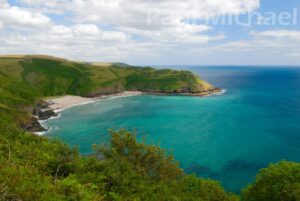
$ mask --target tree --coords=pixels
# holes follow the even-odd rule
[[[267,168],[261,169],[259,173],[256,178],[255,182],[247,187],[243,192],[243,200],[248,201],[300,201],[300,163],[283,161],[277,164],[272,164]]]
[[[143,175],[148,177],[156,181],[165,181],[175,179],[183,175],[183,171],[179,167],[179,163],[175,161],[173,156],[166,154],[166,152],[157,146],[153,145],[148,145],[144,142],[139,143],[136,138],[136,134],[129,132],[124,129],[117,131],[111,130],[111,146],[104,146],[96,147],[96,150],[102,154],[103,154],[106,159],[112,159],[116,161],[125,161],[131,164],[135,170]]]

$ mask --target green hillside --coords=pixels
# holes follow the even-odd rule
[[[142,68],[115,64],[107,65],[107,63],[90,64],[86,63],[69,61],[64,59],[41,55],[37,56],[29,56],[15,55],[13,56],[6,56],[0,57],[0,108],[6,112],[13,113],[15,118],[19,119],[21,117],[20,112],[28,113],[35,102],[46,96],[70,95],[93,96],[122,92],[126,90],[137,90],[145,92],[162,93],[198,93],[215,89],[210,85],[195,75],[187,71],[163,70],[156,70],[152,68]]]
[[[160,70],[127,66],[123,64],[90,64],[46,56],[29,56],[15,55],[0,58],[0,200],[7,201],[74,201],[82,200],[87,201],[112,200],[123,201],[188,201],[192,200],[207,201],[237,201],[239,197],[225,191],[218,182],[184,174],[173,157],[155,145],[149,145],[143,142],[137,142],[135,134],[124,130],[116,131],[111,131],[111,143],[107,145],[94,145],[94,154],[82,157],[76,148],[71,148],[59,141],[36,136],[21,129],[20,125],[30,119],[34,104],[44,97],[69,94],[73,95],[90,96],[120,92],[127,90],[137,90],[154,93],[193,93],[210,92],[214,90],[212,86],[191,73],[186,71]],[[295,201],[300,200],[300,168],[298,163],[282,162],[260,171],[256,181],[242,192],[242,199],[248,201]]]

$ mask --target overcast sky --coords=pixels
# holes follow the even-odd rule
[[[159,0],[0,0],[0,54],[47,54],[75,60],[90,61],[105,61],[124,62],[136,65],[182,65],[186,64],[201,65],[300,65],[300,0],[294,0]]]

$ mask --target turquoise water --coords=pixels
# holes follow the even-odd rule
[[[52,128],[47,136],[59,138],[71,145],[77,145],[82,153],[90,153],[92,144],[108,142],[109,138],[107,130],[111,128],[120,128],[135,129],[139,132],[141,137],[146,134],[148,142],[157,144],[173,153],[187,173],[192,173],[221,181],[223,186],[230,191],[237,192],[251,182],[260,168],[265,167],[271,162],[276,162],[283,159],[296,161],[300,162],[300,69],[293,68],[219,67],[202,68],[198,67],[190,67],[186,69],[199,74],[205,79],[217,86],[227,90],[224,95],[200,98],[196,97],[162,96],[139,96],[100,101],[90,104],[71,108],[62,112],[60,118],[50,120],[45,123]]]

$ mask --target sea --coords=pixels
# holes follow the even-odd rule
[[[62,111],[59,118],[47,120],[44,124],[51,129],[45,135],[51,138],[58,138],[72,146],[77,146],[82,154],[91,154],[93,144],[109,143],[110,137],[108,130],[124,128],[138,133],[139,140],[146,139],[147,143],[158,145],[174,156],[186,173],[195,174],[201,177],[218,180],[226,190],[237,193],[253,181],[261,168],[266,168],[269,164],[285,160],[300,162],[300,68],[285,66],[210,66],[206,67],[196,66],[170,66],[175,69],[190,70],[215,86],[224,89],[224,93],[206,97],[167,96],[145,95],[102,100],[89,104],[78,106]]]

